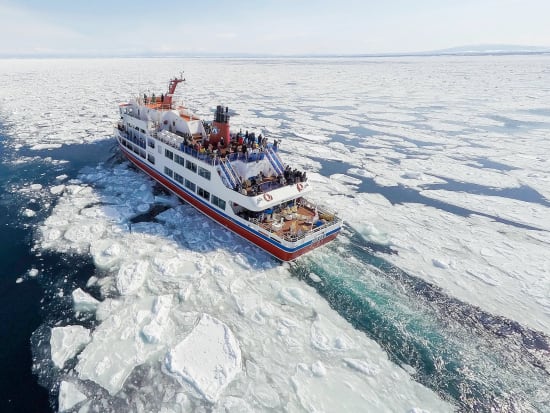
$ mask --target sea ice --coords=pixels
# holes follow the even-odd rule
[[[492,57],[486,65],[479,59],[401,59],[369,65],[369,76],[364,76],[365,65],[343,60],[332,66],[318,61],[292,65],[292,70],[281,70],[283,62],[214,61],[205,69],[204,62],[190,59],[187,63],[197,85],[215,84],[216,88],[195,88],[190,99],[208,117],[212,100],[233,101],[234,125],[265,130],[271,138],[281,138],[285,158],[306,168],[318,190],[310,196],[336,210],[370,242],[392,246],[399,253],[383,257],[411,274],[441,287],[446,294],[549,334],[550,328],[550,280],[540,275],[548,273],[547,201],[550,195],[548,126],[547,57],[514,58]],[[369,355],[356,353],[373,342],[358,335],[306,286],[288,277],[288,269],[265,268],[266,256],[182,205],[164,212],[156,223],[129,224],[128,219],[161,199],[152,194],[150,181],[124,167],[98,167],[81,177],[86,184],[70,182],[42,229],[41,248],[88,253],[106,274],[100,288],[111,296],[99,305],[98,321],[112,323],[111,317],[147,297],[174,294],[170,320],[180,327],[173,307],[184,306],[186,311],[210,314],[231,328],[247,361],[253,358],[258,366],[254,380],[241,373],[219,397],[219,404],[239,410],[257,410],[277,400],[291,411],[307,406],[319,409],[342,397],[336,393],[345,382],[349,387],[341,391],[353,406],[366,406],[357,400],[367,395],[373,411],[443,411],[450,407],[406,376],[394,375],[399,368],[386,361],[383,350],[369,347]],[[86,74],[90,87],[80,96],[71,92],[78,90],[82,61],[42,61],[39,69],[34,62],[14,59],[0,62],[2,105],[14,147],[91,142],[108,137],[117,113],[105,104],[105,96],[133,95],[137,83],[125,81],[135,68],[135,61],[97,59]],[[358,182],[342,182],[337,174],[368,179],[400,195],[402,187],[422,192],[421,201],[433,207],[396,198],[393,205],[381,195],[357,192]],[[119,270],[141,260],[150,263],[143,283],[137,282],[131,295],[117,298],[116,279]],[[152,79],[146,86],[164,85],[166,75],[158,71],[159,63],[169,71],[179,71],[177,60],[140,61],[140,70]],[[477,191],[508,189],[532,188],[536,199],[531,202],[477,195]],[[448,212],[436,200],[468,209],[542,229],[533,230],[498,222],[488,217]],[[370,366],[381,366],[375,381],[343,360],[364,360]],[[61,122],[79,99],[87,103],[77,124]],[[26,98],[46,75],[43,97],[30,109]],[[432,191],[430,185],[448,182],[466,191]],[[297,395],[289,397],[288,377],[296,376]],[[321,359],[327,374],[315,376],[314,361]],[[345,232],[336,251],[344,251],[351,240]],[[339,327],[334,331],[317,318],[317,313]],[[153,347],[143,336],[143,323],[136,338]],[[338,67],[339,75],[330,79],[330,66]],[[60,125],[53,135],[44,124]],[[507,73],[491,70],[503,62]],[[337,339],[348,336],[355,347],[340,346],[350,342]],[[101,351],[98,340],[98,354],[110,350],[110,340]],[[28,74],[14,82],[13,72]],[[149,360],[159,361],[167,347]],[[163,344],[184,339],[161,338]],[[154,381],[164,375],[152,369]],[[297,371],[298,364],[312,367]],[[143,313],[153,319],[151,308]]]
[[[32,217],[36,215],[36,212],[30,209],[24,209],[23,211],[23,215],[27,217]]]
[[[90,333],[88,329],[78,325],[70,325],[72,326],[58,327],[51,328],[50,346],[51,350],[51,359],[58,368],[62,369],[66,361],[72,358],[90,342]]]
[[[78,404],[88,399],[79,389],[74,383],[66,381],[62,381],[60,385],[59,390],[58,402],[59,412],[64,412],[70,410]]]
[[[65,185],[57,185],[50,188],[50,192],[54,195],[57,195],[63,192],[65,188]]]
[[[149,267],[149,263],[143,260],[124,264],[120,268],[116,277],[116,285],[118,290],[121,295],[127,295],[135,293],[145,281],[147,277]]]
[[[75,311],[80,312],[94,312],[97,308],[99,301],[87,293],[80,288],[76,288],[72,293],[73,302]]]
[[[34,145],[29,149],[34,150],[38,150],[55,149],[59,148],[63,145],[59,144],[37,144],[35,145]]]
[[[212,225],[188,206],[180,205],[161,214],[166,235],[158,236],[126,230],[110,216],[84,213],[99,195],[88,192],[85,182],[79,191],[75,186],[64,192],[42,229],[42,245],[68,252],[77,248],[91,253],[93,259],[108,275],[95,280],[94,284],[107,294],[116,294],[115,286],[132,293],[118,298],[106,298],[97,305],[96,318],[100,323],[92,334],[92,342],[79,354],[76,370],[82,383],[90,379],[114,395],[126,388],[127,378],[136,371],[136,366],[149,366],[154,381],[164,380],[161,371],[153,369],[156,363],[171,354],[175,363],[172,368],[180,383],[163,381],[165,389],[183,385],[180,390],[203,401],[217,399],[223,404],[226,396],[223,390],[231,381],[232,394],[244,398],[243,406],[273,406],[283,402],[287,393],[293,391],[288,382],[296,364],[306,362],[311,366],[311,377],[325,377],[331,387],[333,379],[342,380],[339,376],[332,377],[329,370],[343,363],[341,359],[333,359],[337,354],[350,359],[367,360],[364,354],[357,354],[358,348],[370,348],[369,353],[392,374],[400,369],[387,361],[384,353],[361,333],[357,333],[329,308],[327,303],[301,282],[292,278],[287,268],[265,260],[263,253]],[[218,325],[221,336],[222,325],[230,326],[237,347],[258,362],[255,390],[247,396],[245,391],[253,379],[238,373],[236,349],[233,358],[236,370],[226,369],[219,373],[213,368],[201,375],[198,364],[192,358],[188,367],[178,364],[180,353],[174,351],[200,341],[202,327],[193,335],[193,328],[199,325],[196,314],[188,311],[211,314],[202,323],[206,325]],[[448,405],[405,375],[398,380],[410,403],[423,406],[438,406],[438,411],[448,411]],[[53,229],[64,231],[75,226],[91,227],[92,223],[108,229],[93,239],[82,237],[49,239]],[[192,247],[223,240],[220,249],[194,251],[175,242],[178,237]],[[133,283],[137,262],[148,262],[147,276],[137,284]],[[205,350],[213,360],[228,360],[226,349],[216,345],[217,350]],[[120,187],[113,185],[111,190],[118,192],[121,199],[129,199],[133,186]],[[365,387],[373,384],[360,381],[347,396],[359,398]],[[117,182],[119,176],[127,176],[131,182],[142,182],[147,179],[137,174],[133,176],[122,170],[112,183]],[[96,182],[104,181],[107,177],[98,171],[94,177]],[[347,375],[364,375],[346,366]],[[151,398],[149,408],[158,408],[158,400]],[[389,395],[379,398],[381,405],[392,399]],[[288,405],[298,409],[298,399],[293,399]],[[193,357],[195,353],[185,353],[182,360]],[[172,295],[172,301],[159,298],[166,295]],[[187,238],[187,231],[199,236]],[[117,207],[126,208],[125,201]],[[109,197],[108,191],[100,196]]]
[[[197,391],[199,395],[212,403],[216,401],[223,390],[241,370],[241,352],[238,342],[229,328],[224,323],[204,313],[198,323],[189,335],[169,351],[166,357],[166,365],[167,371],[183,384],[189,385]]]
[[[171,331],[174,327],[171,321],[166,315],[171,305],[171,301],[153,297],[145,297],[114,309],[110,314],[96,329],[92,335],[92,341],[79,356],[79,360],[76,369],[81,379],[93,381],[105,388],[111,395],[116,394],[122,387],[127,378],[135,367],[159,356],[166,346],[170,344]],[[144,335],[143,328],[149,329],[150,336]],[[154,335],[155,339],[151,339]]]

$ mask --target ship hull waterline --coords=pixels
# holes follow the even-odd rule
[[[326,236],[319,240],[306,243],[302,246],[288,251],[268,241],[261,236],[223,216],[186,193],[180,189],[161,175],[155,170],[149,167],[136,158],[123,147],[120,143],[118,146],[129,161],[139,169],[152,178],[170,192],[191,205],[200,212],[229,230],[252,243],[276,258],[282,261],[292,261],[304,254],[325,244],[336,238],[341,228],[338,228],[333,231],[326,234]]]

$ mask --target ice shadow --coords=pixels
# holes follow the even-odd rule
[[[320,174],[327,177],[336,174],[346,174],[357,178],[362,181],[357,187],[357,193],[374,193],[382,195],[393,205],[411,203],[420,204],[431,207],[465,218],[475,215],[482,216],[501,223],[519,228],[531,230],[542,230],[539,228],[507,219],[490,214],[458,206],[439,200],[433,199],[423,195],[417,190],[400,185],[390,186],[384,186],[377,184],[373,178],[366,177],[349,172],[353,166],[345,162],[333,160],[327,160],[320,158],[310,157],[321,164]],[[472,184],[441,178],[449,182],[445,184],[424,185],[424,189],[446,189],[452,191],[458,191],[489,196],[498,196],[540,204],[546,206],[550,206],[549,202],[536,191],[529,187],[497,189],[481,185]]]

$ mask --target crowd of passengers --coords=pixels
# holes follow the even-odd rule
[[[188,133],[181,134],[184,140],[184,145],[194,150],[198,153],[208,155],[214,157],[218,156],[222,159],[233,153],[240,154],[247,160],[249,151],[253,151],[264,152],[268,145],[268,139],[260,134],[257,136],[253,133],[239,131],[237,134],[232,134],[228,144],[225,139],[220,139],[215,145],[210,142],[209,138],[211,131],[210,124],[204,123],[205,128],[207,132],[206,137],[201,140],[196,140]],[[265,188],[260,185],[268,178],[261,173],[255,177],[251,177],[247,179],[241,178],[241,182],[238,182],[234,189],[240,193],[252,196],[263,193]],[[306,172],[292,169],[288,164],[282,174],[275,176],[274,179],[269,179],[270,184],[275,181],[279,186],[292,185],[307,181]],[[272,147],[276,152],[280,144],[280,140],[274,140]]]
[[[255,151],[264,152],[268,145],[268,139],[260,134],[256,137],[255,133],[244,132],[240,131],[236,134],[231,134],[229,142],[223,138],[215,143],[210,142],[211,127],[209,123],[205,123],[206,137],[201,140],[196,140],[188,133],[180,134],[184,139],[184,145],[193,149],[199,153],[215,156],[217,155],[223,158],[232,153],[242,154],[246,159],[250,151]],[[274,151],[277,151],[280,141],[276,139],[271,146]]]
[[[245,195],[254,196],[263,193],[265,188],[262,188],[262,184],[267,181],[269,186],[267,190],[274,189],[272,186],[275,182],[278,187],[288,185],[292,185],[303,182],[306,182],[307,176],[305,171],[300,171],[295,168],[293,169],[287,164],[283,174],[280,174],[273,179],[264,175],[261,171],[257,176],[246,179],[241,177],[234,190]]]

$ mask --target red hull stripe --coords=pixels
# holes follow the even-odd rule
[[[307,252],[322,245],[335,238],[340,230],[339,227],[327,233],[325,237],[315,242],[309,241],[295,248],[289,248],[269,238],[264,235],[245,226],[223,213],[212,208],[199,198],[176,183],[169,180],[150,167],[121,145],[119,146],[130,161],[166,188],[182,199],[191,204],[201,212],[232,231],[238,235],[250,241],[272,255],[281,260],[286,261],[290,261]]]

